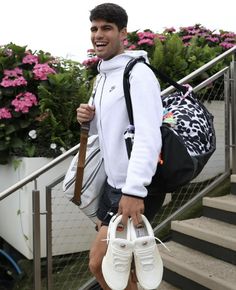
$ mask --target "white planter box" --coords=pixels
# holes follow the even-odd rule
[[[58,255],[88,250],[92,241],[95,236],[94,224],[72,203],[63,195],[62,189],[62,185],[58,184],[52,191],[52,208],[53,212],[52,217],[53,255]],[[9,196],[0,202],[0,236],[26,257],[29,259],[33,259],[32,202],[32,190],[35,184],[31,182],[19,190]],[[21,158],[22,162],[16,171],[12,164],[6,165],[0,165],[0,191],[2,191],[46,164],[51,160],[47,158]],[[37,180],[37,185],[40,192],[40,209],[41,213],[45,213],[45,187],[65,172],[69,165],[70,160],[66,160],[41,176]],[[46,257],[46,219],[45,215],[41,215],[41,257]]]

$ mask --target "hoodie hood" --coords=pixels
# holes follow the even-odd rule
[[[114,70],[119,69],[126,66],[127,63],[133,58],[144,57],[147,63],[149,63],[147,52],[143,50],[128,50],[121,54],[117,55],[111,59],[109,60],[101,60],[98,65],[97,68],[100,73],[105,73],[111,70]]]
[[[124,55],[126,55],[132,58],[144,57],[146,62],[149,63],[148,56],[147,57],[147,52],[143,50],[126,50],[124,53]]]

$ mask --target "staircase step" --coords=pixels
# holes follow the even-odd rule
[[[159,250],[162,257],[165,269],[168,271],[173,273],[176,278],[176,275],[183,278],[178,280],[179,285],[171,281],[171,275],[169,275],[168,281],[165,277],[165,270],[164,273],[164,279],[169,283],[177,285],[181,289],[196,289],[231,290],[235,290],[236,280],[236,266],[226,262],[222,261],[210,256],[205,254],[182,245],[173,241],[171,241],[166,243],[166,245],[170,251],[169,253],[163,246],[159,245]],[[184,285],[179,283],[188,283]],[[202,285],[198,286],[195,285]]]
[[[171,224],[171,229],[196,238],[227,248],[236,251],[236,226],[220,221],[209,218],[202,216],[202,217],[191,219],[179,221],[173,221]]]
[[[189,247],[230,263],[236,264],[236,225],[232,225],[224,222],[208,218],[203,216],[203,217],[192,219],[180,221],[174,221],[171,223],[172,235],[172,239],[177,242]]]
[[[236,224],[236,195],[229,194],[227,195],[216,197],[204,197],[203,200],[203,215],[208,217],[213,218],[232,224]]]
[[[213,207],[219,209],[236,213],[236,196],[231,194],[229,194],[225,195],[216,197],[204,197],[203,200],[203,204],[204,206]]]

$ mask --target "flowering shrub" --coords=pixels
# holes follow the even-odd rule
[[[12,155],[26,156],[31,157],[36,156],[55,157],[74,145],[78,143],[79,133],[79,128],[76,118],[76,109],[79,104],[87,94],[86,81],[78,64],[74,62],[52,57],[49,53],[39,52],[33,52],[23,47],[11,43],[4,46],[0,46],[0,163],[7,163]]]
[[[94,51],[94,49],[89,49],[88,48],[87,53],[88,58],[82,62],[82,64],[85,68],[87,72],[87,76],[88,80],[93,78],[98,72],[97,69],[97,65],[100,59],[101,58],[97,57]]]
[[[236,45],[236,34],[231,32],[226,32],[222,30],[218,33],[217,33],[206,28],[199,24],[187,27],[180,27],[179,31],[176,31],[174,27],[167,28],[160,34],[151,32],[150,30],[146,30],[143,32],[137,32],[137,31],[129,33],[125,44],[127,50],[138,49],[143,49],[147,51],[151,64],[165,73],[175,80],[178,80],[184,77],[200,67],[226,50]],[[223,64],[222,63],[206,72],[201,78],[206,78],[220,68]],[[161,83],[162,88],[164,88],[169,84]]]
[[[161,34],[157,33],[154,33],[150,30],[144,30],[144,32],[140,32],[136,31],[128,33],[128,37],[125,41],[125,45],[128,50],[138,49],[142,49],[149,50],[150,47],[155,46],[156,40],[158,39],[163,43],[167,40],[169,36],[174,34],[180,37],[182,41],[184,46],[189,46],[193,44],[190,40],[197,39],[197,44],[202,47],[206,45],[213,46],[219,46],[225,49],[228,49],[236,45],[236,34],[232,32],[226,32],[222,30],[218,33],[217,33],[206,28],[199,24],[194,25],[196,26],[180,27],[179,31],[176,31],[173,27],[165,29]]]
[[[222,30],[218,33],[205,28],[199,24],[196,25],[187,27],[180,27],[179,31],[172,27],[171,28],[167,28],[161,33],[155,33],[148,29],[142,31],[135,31],[128,33],[127,38],[124,42],[126,50],[143,50],[147,51],[149,59],[152,65],[169,75],[173,80],[178,80],[192,72],[228,49],[236,45],[236,33],[228,32]],[[94,69],[98,60],[94,54],[89,56],[89,59],[84,62],[86,68],[90,69],[90,73],[97,73]],[[213,73],[215,69],[219,69],[220,64],[211,70],[209,70],[209,74]],[[162,88],[166,88],[167,84],[161,83]],[[204,77],[208,77],[206,73]]]

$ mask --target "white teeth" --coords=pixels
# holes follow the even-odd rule
[[[99,46],[105,46],[106,44],[107,43],[97,42],[96,41],[96,45]]]

